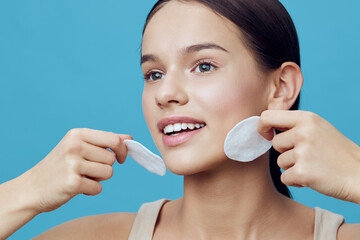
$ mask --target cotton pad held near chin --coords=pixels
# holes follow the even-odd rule
[[[227,157],[231,158],[230,159],[242,162],[249,162],[254,160],[262,155],[268,151],[272,147],[272,142],[264,138],[258,133],[257,129],[260,117],[255,116],[246,119],[237,124],[227,135],[224,145],[224,151]]]
[[[151,172],[157,174],[161,176],[164,176],[166,172],[166,167],[163,161],[160,157],[153,153],[148,149],[140,143],[133,140],[124,140],[125,145],[127,146],[128,154],[130,157],[146,169]]]

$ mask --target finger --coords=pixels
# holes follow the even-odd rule
[[[91,129],[73,129],[72,132],[80,137],[80,139],[90,144],[98,146],[104,148],[115,148],[117,147],[119,143],[119,139],[132,139],[131,135],[119,134],[103,131]]]
[[[82,154],[82,157],[89,161],[91,161],[109,165],[111,166],[115,163],[116,159],[116,154],[110,150],[106,149],[93,145],[86,143],[84,143],[84,150]]]
[[[289,150],[294,148],[296,143],[295,140],[295,133],[294,129],[291,129],[280,133],[273,137],[272,144],[275,150],[281,153],[283,153]]]
[[[95,162],[87,161],[82,161],[80,167],[80,174],[89,178],[93,179],[97,181],[103,181],[111,178],[113,174],[113,169],[111,166]]]
[[[82,177],[80,181],[81,181],[80,186],[79,193],[81,193],[87,195],[91,195],[93,196],[98,194],[101,193],[102,189],[102,185],[98,182],[94,180],[86,178],[87,177]]]
[[[260,119],[258,126],[258,132],[265,138],[269,140],[271,140],[273,136],[272,132],[271,134],[273,128],[277,129],[278,130],[285,130],[293,128],[297,123],[299,118],[299,111],[276,110],[275,110],[266,110],[261,114]]]
[[[121,134],[115,134],[115,133],[96,130],[90,129],[79,129],[77,131],[80,136],[82,140],[90,144],[98,146],[104,148],[110,148],[116,155],[117,159],[119,163],[123,163],[125,161],[127,153],[127,149],[124,143],[122,142],[126,139],[133,139],[131,135]]]
[[[288,186],[299,187],[304,187],[300,182],[298,178],[297,177],[295,166],[292,167],[282,173],[281,178],[281,180],[284,184]]]
[[[296,161],[296,159],[294,157],[294,150],[290,150],[281,154],[278,158],[277,163],[280,168],[286,171],[287,170],[292,167],[293,167]]]
[[[127,139],[132,140],[133,138],[129,135],[118,134],[121,140],[120,143],[117,148],[113,149],[112,149],[115,153],[117,157],[117,161],[121,164],[123,164],[125,162],[127,154],[127,148],[123,141]]]

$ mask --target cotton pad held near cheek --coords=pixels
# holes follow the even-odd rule
[[[235,127],[231,129],[226,138],[224,145],[224,152],[230,159],[242,162],[249,162],[254,160],[262,155],[268,151],[272,147],[272,142],[264,138],[258,133],[257,129],[260,117],[255,116],[246,119],[237,124]]]
[[[124,140],[125,145],[127,146],[128,154],[130,157],[138,163],[149,171],[153,173],[157,174],[161,176],[165,175],[166,171],[166,167],[163,161],[160,157],[153,153],[148,149],[140,143],[133,140]]]

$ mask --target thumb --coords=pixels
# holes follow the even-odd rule
[[[131,135],[125,134],[118,134],[120,137],[122,141],[127,140],[133,140],[133,137]]]
[[[116,134],[120,137],[121,141],[120,145],[116,152],[115,151],[117,160],[120,164],[123,164],[125,162],[127,154],[128,151],[126,146],[124,142],[124,140],[133,140],[133,137],[131,135],[123,134]]]
[[[262,115],[259,120],[258,126],[257,129],[258,132],[261,136],[270,141],[273,139],[274,135],[274,131],[271,125],[272,124],[269,124],[263,116],[264,115]]]

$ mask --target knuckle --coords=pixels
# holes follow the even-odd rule
[[[76,158],[70,157],[65,159],[66,164],[69,174],[78,174],[80,171],[80,166],[81,168],[80,160],[79,162]]]
[[[302,146],[302,148],[304,148],[306,147],[313,144],[316,137],[316,128],[314,128],[311,126],[304,126],[303,128],[296,130],[296,135],[295,133],[294,139],[296,142],[298,146]],[[304,150],[306,149],[302,149]]]
[[[70,129],[72,130],[68,131],[67,136],[71,137],[72,138],[76,138],[80,136],[82,131],[82,129],[78,128],[73,128],[75,129]]]
[[[83,150],[83,146],[81,142],[77,141],[71,141],[67,144],[65,152],[66,151],[68,153],[78,154],[82,152]]]
[[[312,112],[306,112],[305,115],[305,120],[311,123],[317,122],[319,117],[318,115]]]
[[[302,165],[298,164],[295,172],[297,177],[301,178],[302,180],[305,176],[305,172],[304,169]]]
[[[299,147],[295,148],[294,147],[293,156],[293,157],[297,162],[301,160],[302,154],[302,152]]]
[[[294,129],[294,133],[295,141],[298,143],[305,141],[308,137],[308,132],[306,128],[300,128],[302,129],[298,128],[300,129]]]
[[[78,175],[70,175],[65,182],[66,187],[67,191],[71,194],[75,194],[79,193],[81,184],[81,177]]]
[[[306,111],[302,110],[297,110],[293,111],[296,112],[297,116],[301,116],[300,117],[304,115],[305,113],[306,115]]]
[[[302,132],[303,132],[304,135],[306,139],[308,139],[314,131],[314,127],[313,129],[312,125],[309,125],[305,127]]]
[[[298,163],[298,167],[297,165],[296,170],[294,174],[295,174],[298,184],[299,183],[304,186],[307,186],[308,179],[307,172],[303,165],[301,164],[299,165]]]

